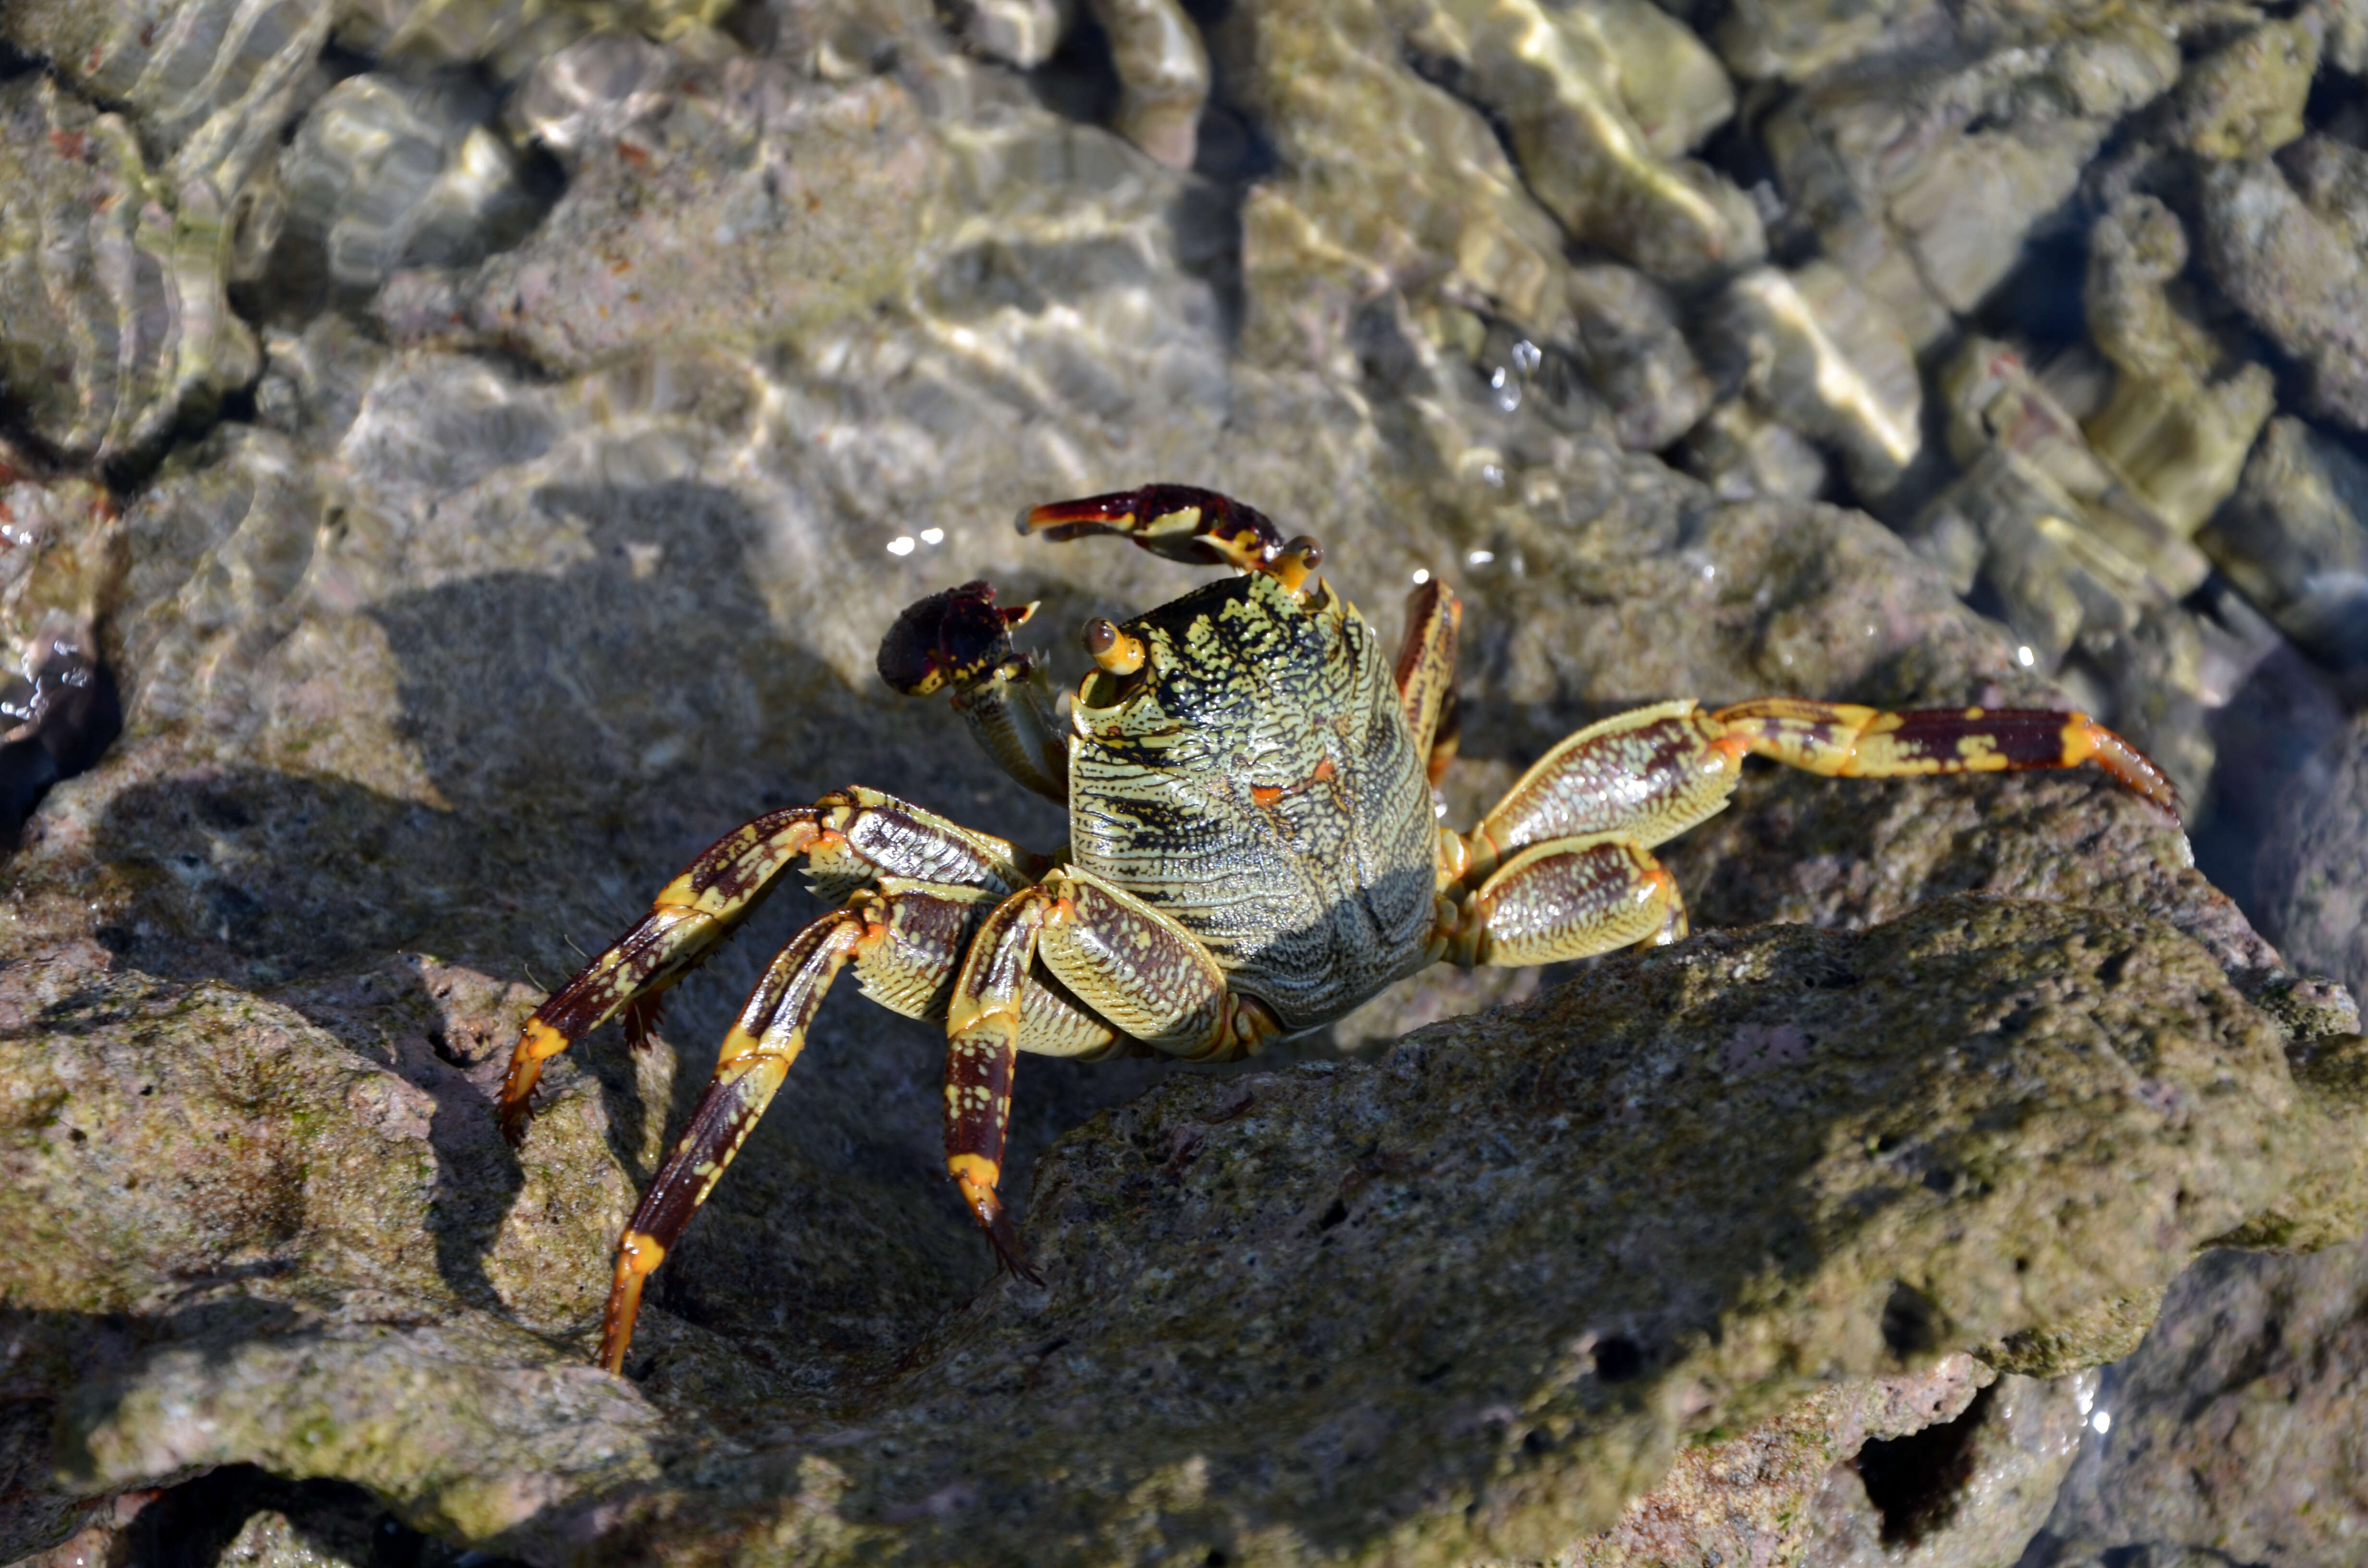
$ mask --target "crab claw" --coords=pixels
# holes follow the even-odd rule
[[[1023,511],[1017,523],[1021,533],[1040,532],[1059,542],[1095,534],[1121,534],[1154,554],[1190,563],[1224,563],[1244,570],[1266,569],[1283,550],[1283,538],[1273,523],[1256,509],[1213,491],[1178,484],[1152,484],[1134,490],[1048,504]]]
[[[882,640],[876,657],[877,669],[887,685],[908,696],[926,696],[950,684],[962,688],[981,679],[1014,657],[1008,629],[1024,622],[1035,612],[1035,603],[1009,609],[995,607],[996,589],[987,582],[976,581],[925,597],[904,610]]]

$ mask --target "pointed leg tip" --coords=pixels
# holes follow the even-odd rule
[[[514,1152],[522,1148],[531,1114],[530,1107],[522,1101],[515,1104],[504,1103],[497,1110],[498,1128],[505,1142]]]

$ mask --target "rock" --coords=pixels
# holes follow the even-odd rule
[[[1573,267],[1568,292],[1577,340],[1574,355],[1584,375],[1610,409],[1619,444],[1631,450],[1660,450],[1678,439],[1701,418],[1710,402],[1710,386],[1687,342],[1679,315],[1666,293],[1633,269],[1610,264]]]
[[[1825,459],[1796,431],[1741,400],[1719,403],[1688,434],[1678,455],[1679,463],[1723,500],[1808,500],[1820,493],[1827,478]]]
[[[1725,1561],[1782,1561],[1794,1558],[1826,1525],[1813,1511],[1812,1498],[1823,1499],[1828,1466],[1846,1471],[1853,1457],[1884,1439],[1931,1427],[1952,1427],[1996,1375],[1970,1357],[1953,1354],[1923,1374],[1829,1387],[1742,1436],[1708,1434],[1681,1449],[1659,1486],[1631,1502],[1615,1528],[1578,1545],[1565,1560],[1580,1568],[1666,1562],[1717,1553]]]
[[[109,461],[141,452],[160,439],[177,418],[206,415],[228,392],[254,380],[259,363],[252,333],[230,310],[224,292],[225,213],[211,184],[187,180],[176,188],[149,171],[130,125],[118,116],[96,113],[43,76],[25,74],[0,85],[0,376],[35,436],[74,460]]]
[[[2353,430],[2368,429],[2368,267],[2344,235],[2302,201],[2273,162],[2259,160],[2210,165],[2202,173],[2199,197],[2203,222],[2203,260],[2214,281],[2277,347],[2306,368],[2312,410]]]
[[[2168,1294],[2160,1319],[2135,1353],[2109,1372],[2098,1405],[2111,1424],[2093,1432],[2047,1523],[2049,1568],[2102,1558],[2162,1565],[2237,1562],[2330,1563],[2349,1560],[2368,1520],[2368,1501],[2349,1441],[2361,1424],[2363,1308],[2368,1306],[2368,1242],[2354,1241],[2304,1258],[2214,1252],[2205,1257]]]
[[[2277,933],[2297,963],[2313,971],[2332,975],[2357,989],[2368,974],[2368,724],[2355,718],[2289,779],[2256,869],[2257,896],[2265,925]]]
[[[211,186],[214,204],[228,210],[249,178],[278,154],[281,130],[324,85],[312,70],[333,24],[334,0],[281,0],[263,7],[242,6],[237,0],[142,0],[130,5],[88,5],[71,0],[25,0],[0,13],[0,33],[26,52],[44,58],[84,96],[122,109],[161,157],[160,176],[169,189],[197,178]]]
[[[2037,663],[2055,669],[2087,625],[2124,626],[2135,623],[2135,609],[2123,602],[2109,562],[2079,559],[2097,548],[2073,520],[2082,514],[2079,504],[2038,466],[2009,449],[1987,451],[1918,513],[1907,531],[1927,559],[1949,571],[1960,592],[1971,593],[1978,583],[1992,593],[1999,613]]]
[[[1051,59],[1068,20],[1063,6],[1053,0],[969,0],[951,10],[957,35],[981,53],[1029,70]]]
[[[1839,449],[1853,486],[1861,496],[1879,497],[1893,487],[1921,449],[1921,390],[1907,344],[1888,314],[1830,263],[1816,262],[1793,273],[1764,267],[1736,279],[1699,328],[1714,374],[1744,387],[1763,413]]]
[[[1628,260],[1651,277],[1679,282],[1699,280],[1750,265],[1765,249],[1759,217],[1743,193],[1704,165],[1675,160],[1691,131],[1665,137],[1659,147],[1638,123],[1639,111],[1661,123],[1663,82],[1716,84],[1702,111],[1677,119],[1714,125],[1732,113],[1732,98],[1702,46],[1675,23],[1641,24],[1650,6],[1610,7],[1626,25],[1606,28],[1589,10],[1552,8],[1526,0],[1449,0],[1435,6],[1409,6],[1400,24],[1411,48],[1432,59],[1431,71],[1504,125],[1527,187],[1575,240]]]
[[[2178,536],[2190,536],[2237,485],[2248,450],[2274,405],[2274,380],[2268,368],[2232,354],[2171,286],[2186,264],[2189,245],[2179,221],[2159,200],[2142,195],[2123,198],[2100,219],[2092,237],[2084,300],[2091,339],[2118,371],[2110,401],[2083,425],[2092,447]],[[2207,250],[2220,243],[2217,234],[2207,237]]]
[[[2098,1384],[2097,1373],[2084,1372],[2047,1381],[2006,1375],[1978,1392],[1962,1414],[1896,1438],[1876,1437],[1850,1463],[1835,1466],[1809,1506],[1816,1542],[1800,1560],[1804,1568],[1931,1568],[2014,1563],[2045,1520],[2063,1478],[2078,1454]]]
[[[2260,23],[2193,63],[2182,73],[2170,111],[2173,133],[2181,144],[2205,159],[2261,159],[2304,135],[2304,104],[2318,64],[2321,29],[2303,17]]]
[[[321,1540],[296,1526],[283,1513],[268,1509],[251,1515],[217,1562],[217,1568],[361,1568],[368,1562],[371,1545],[367,1537]]]
[[[648,127],[648,142],[620,140],[613,154],[585,164],[551,216],[524,244],[492,259],[465,288],[473,328],[564,371],[588,369],[639,345],[712,342],[733,347],[826,325],[896,300],[911,285],[916,249],[939,205],[948,158],[897,84],[875,77],[844,87],[803,87],[779,71],[738,62],[713,76],[684,83],[671,110]]]
[[[595,149],[609,149],[641,123],[660,117],[669,106],[679,58],[632,32],[606,30],[591,34],[542,59],[503,105],[503,120],[515,138],[544,147],[571,170],[579,169]]]
[[[1087,0],[1089,9],[1107,35],[1121,90],[1111,121],[1112,128],[1154,159],[1172,169],[1188,170],[1194,165],[1199,119],[1210,89],[1210,62],[1197,26],[1175,0]]]
[[[1948,407],[1947,437],[1951,456],[1967,471],[1959,483],[1962,503],[1936,501],[1933,506],[1980,507],[1976,494],[2003,503],[2032,530],[2054,537],[2068,558],[2065,567],[2043,576],[2077,590],[2088,621],[2100,631],[2123,630],[2136,616],[2182,600],[2203,585],[2212,564],[2136,483],[2091,447],[2076,418],[2009,344],[1971,335],[1941,373],[1941,389]],[[2014,458],[2001,476],[1982,475],[1984,460],[1994,449]]]
[[[416,85],[383,74],[367,73],[345,78],[320,98],[300,122],[277,170],[287,214],[274,284],[296,296],[324,277],[333,290],[372,292],[398,267],[465,266],[516,243],[541,219],[546,205],[527,189],[510,148],[487,129],[495,109],[489,95],[462,78],[445,77]]]
[[[2368,465],[2297,418],[2282,416],[2271,421],[2247,462],[2239,488],[2198,536],[2198,541],[2245,594],[2296,642],[2340,671],[2368,666]]]
[[[1681,1434],[1754,1421],[1797,1400],[1806,1378],[1905,1369],[1959,1345],[2037,1374],[2122,1353],[2182,1254],[2313,1157],[2275,1040],[2185,939],[2121,917],[1959,898],[1858,938],[1793,930],[1714,935],[1678,952],[1618,960],[1529,1009],[1434,1028],[1372,1067],[1315,1067],[1223,1085],[1177,1081],[1065,1142],[1037,1193],[1037,1253],[1053,1290],[997,1289],[947,1331],[937,1367],[916,1368],[858,1419],[777,1430],[771,1452],[701,1465],[696,1493],[671,1480],[620,1504],[603,1550],[664,1553],[694,1510],[710,1551],[732,1541],[835,1556],[891,1540],[912,1557],[1135,1552],[1147,1534],[1168,1552],[1393,1550],[1438,1558],[1560,1553],[1619,1520],[1624,1498],[1661,1475]],[[1560,1160],[1522,1161],[1506,1116],[1572,1141]],[[1915,1028],[1850,1026],[1902,1007],[1931,1018],[1937,1056],[1906,1045]],[[953,1417],[992,1399],[1005,1440],[984,1453]],[[2066,1208],[2057,1181],[2076,1169],[2112,1172]],[[1247,1456],[1218,1438],[1248,1426],[1261,1436]],[[1474,1281],[1518,1278],[1501,1296]]]
[[[2368,248],[2368,151],[2323,134],[2310,134],[2291,145],[2279,161],[2294,190],[2316,215],[2356,248]]]
[[[1887,310],[1919,351],[1951,330],[1952,316],[1972,312],[2013,269],[2035,227],[2071,197],[2085,165],[2120,118],[2168,88],[2179,72],[2178,50],[2162,32],[2133,18],[2073,32],[2037,46],[1999,47],[1995,40],[1970,40],[1957,52],[1971,58],[1935,65],[1932,54],[1907,47],[1889,69],[1852,69],[1785,97],[1759,125],[1786,200],[1819,241],[1825,256]]]
[[[0,1538],[35,1551],[138,1491],[194,1511],[226,1475],[290,1489],[207,1506],[307,1522],[295,1478],[452,1543],[552,1560],[746,1554],[953,1561],[1565,1553],[1644,1511],[1738,1506],[1736,1535],[1792,1531],[1859,1438],[1939,1417],[1972,1352],[2037,1378],[2095,1363],[2133,1343],[2181,1257],[2215,1237],[2303,1246],[2367,1221],[2350,1074],[2319,997],[2191,871],[2180,835],[2095,777],[1859,784],[1769,776],[1669,857],[1703,925],[1774,911],[1868,931],[1707,933],[1678,951],[1609,960],[1551,997],[1535,972],[1420,975],[1252,1074],[1026,1063],[1005,1186],[1055,1289],[1001,1284],[941,1176],[941,1032],[841,998],[826,1007],[801,1073],[657,1278],[626,1382],[586,1366],[616,1233],[757,967],[818,904],[792,888],[679,992],[650,1052],[601,1034],[568,1053],[522,1151],[497,1141],[485,1100],[525,1013],[720,832],[855,779],[1045,847],[1063,820],[986,767],[939,710],[880,689],[871,653],[899,606],[978,575],[1042,608],[1024,641],[1067,680],[1076,623],[1172,598],[1195,576],[1118,545],[1024,543],[1008,527],[1021,504],[1167,477],[1220,484],[1325,542],[1326,577],[1382,627],[1418,572],[1464,596],[1465,758],[1443,787],[1463,823],[1577,722],[1641,700],[1793,691],[1893,704],[2062,700],[1906,543],[1862,515],[1802,502],[1820,461],[1745,401],[1700,427],[1753,452],[1753,495],[1719,494],[1645,454],[1702,410],[1686,330],[1725,280],[1683,198],[1741,199],[1692,165],[1733,90],[1659,11],[1277,5],[1212,19],[1209,170],[1265,170],[1237,186],[1178,173],[1100,129],[1083,33],[1033,80],[962,53],[918,0],[757,0],[712,32],[705,9],[350,4],[337,15],[363,86],[458,62],[571,173],[560,205],[514,250],[415,256],[328,314],[273,314],[251,407],[120,479],[120,520],[40,469],[42,547],[22,605],[86,604],[126,697],[123,738],[35,809],[0,888],[0,1227],[31,1238],[5,1293]],[[1976,50],[1995,89],[1951,88],[2040,147],[2102,123],[2146,48],[2098,45],[2093,82],[2052,41],[2030,57]],[[1699,291],[1574,246],[1531,182],[1589,201],[1587,237],[1674,257]],[[1323,1057],[1508,995],[1527,1010],[1444,1024],[1374,1065]],[[1596,140],[1497,138],[1499,107]]]
[[[1777,77],[1798,82],[1874,45],[1902,15],[1921,8],[1911,3],[1870,6],[1835,4],[1830,0],[1744,0],[1723,16],[1714,38],[1721,54],[1736,75],[1748,79]]]
[[[1355,5],[1241,7],[1214,28],[1212,44],[1239,105],[1271,138],[1282,172],[1252,187],[1243,201],[1244,348],[1257,363],[1341,364],[1350,358],[1359,312],[1400,289],[1417,321],[1446,308],[1485,313],[1534,344],[1574,343],[1590,329],[1573,326],[1572,268],[1562,253],[1573,238],[1659,278],[1705,278],[1757,258],[1759,222],[1737,190],[1679,154],[1730,112],[1729,89],[1683,31],[1642,4],[1572,10],[1520,6]],[[1603,308],[1580,298],[1580,316]]]
[[[663,39],[718,21],[727,7],[717,0],[629,0],[614,5],[563,0],[548,5],[518,4],[516,0],[336,0],[335,40],[345,49],[416,77],[450,65],[482,64],[498,82],[516,82],[539,62],[604,24],[632,28]]]

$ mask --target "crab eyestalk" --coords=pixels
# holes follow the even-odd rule
[[[1302,535],[1296,537],[1284,546],[1269,569],[1272,574],[1295,595],[1304,595],[1306,582],[1321,564],[1323,552],[1319,542],[1311,536]]]
[[[1144,666],[1147,654],[1142,640],[1127,632],[1107,619],[1096,618],[1086,622],[1081,639],[1085,650],[1100,670],[1112,676],[1123,676],[1134,674]]]

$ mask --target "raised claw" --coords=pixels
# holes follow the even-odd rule
[[[905,608],[883,639],[876,655],[877,671],[891,687],[908,696],[926,696],[950,684],[963,689],[984,679],[1015,657],[1008,630],[1025,622],[1034,613],[1035,603],[1013,608],[996,608],[995,587],[983,580],[929,596]]]
[[[1035,532],[1059,542],[1096,534],[1121,534],[1152,553],[1184,562],[1228,564],[1243,570],[1266,569],[1283,552],[1284,540],[1272,521],[1256,509],[1214,491],[1190,486],[1164,483],[1035,506],[1021,513],[1017,526],[1022,534]]]

